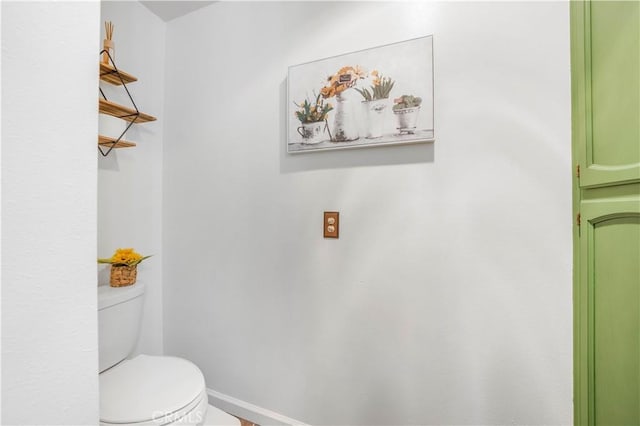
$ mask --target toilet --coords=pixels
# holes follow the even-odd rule
[[[208,402],[204,377],[199,368],[189,361],[177,357],[140,355],[129,359],[137,341],[141,322],[145,287],[143,283],[125,287],[98,286],[100,419],[100,424],[106,426],[119,425],[203,425],[207,416]],[[225,424],[239,424],[236,418],[225,414],[229,420]]]

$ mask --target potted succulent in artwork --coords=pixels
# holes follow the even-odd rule
[[[333,108],[332,104],[328,102],[326,104],[320,93],[313,103],[306,98],[302,104],[295,104],[299,109],[294,113],[302,125],[297,128],[298,133],[302,136],[302,143],[307,144],[313,144],[321,142],[324,130],[327,125],[326,123],[327,115]]]
[[[397,123],[396,127],[402,135],[402,133],[415,134],[416,125],[422,99],[419,97],[411,95],[402,95],[401,97],[394,99],[393,111],[396,118]]]
[[[364,98],[363,105],[365,113],[367,133],[367,138],[377,138],[382,136],[382,132],[384,121],[384,111],[388,108],[389,104],[388,99],[391,91],[395,83],[390,77],[385,77],[379,74],[378,70],[374,70],[370,72],[371,80],[371,84],[370,88],[356,89]]]

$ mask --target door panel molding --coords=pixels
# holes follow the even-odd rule
[[[640,424],[640,404],[636,404],[640,393],[640,358],[638,349],[640,338],[640,296],[640,275],[637,271],[632,275],[598,280],[597,263],[603,260],[596,256],[605,256],[617,259],[622,264],[637,263],[640,250],[640,239],[636,241],[636,234],[640,235],[640,197],[634,200],[615,200],[582,203],[580,253],[581,262],[576,295],[576,309],[579,315],[577,334],[576,363],[575,399],[576,409],[575,424],[583,425],[614,424]],[[600,248],[602,232],[613,227],[622,227],[631,232],[632,246],[616,246],[612,249],[610,244]],[[620,304],[620,294],[614,307],[620,310],[601,308],[603,298],[609,303],[616,298],[608,295],[617,292],[616,286],[625,286],[634,286],[635,295],[629,294],[630,299],[626,299],[633,307],[625,310]],[[636,336],[636,341],[618,341],[608,336],[615,331],[607,327],[622,321],[616,317],[616,311],[621,315],[635,315],[635,321],[626,319],[623,326],[614,329],[632,329],[629,335]],[[629,370],[625,380],[616,379],[613,374],[604,374],[599,371],[613,370],[619,374],[625,365]],[[607,353],[612,341],[625,348],[613,354]],[[631,392],[620,392],[623,387],[633,388]],[[607,392],[598,392],[607,387]]]

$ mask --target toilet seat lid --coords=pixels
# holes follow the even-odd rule
[[[200,370],[192,363],[186,360],[174,357],[140,355],[133,359],[127,360],[100,374],[100,421],[107,423],[141,423],[179,411],[191,403],[201,395],[205,388],[204,378]]]

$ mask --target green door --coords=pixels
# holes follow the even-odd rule
[[[572,96],[572,126],[573,154],[575,163],[574,206],[576,225],[574,232],[574,400],[576,425],[640,425],[640,1],[618,2],[571,2]]]

